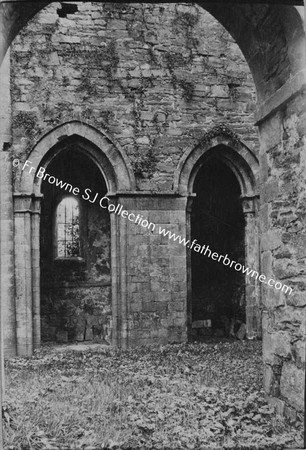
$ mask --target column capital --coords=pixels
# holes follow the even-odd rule
[[[259,195],[255,195],[251,196],[241,196],[240,198],[243,211],[243,212],[245,215],[250,214],[254,215],[258,210]]]
[[[189,213],[193,212],[192,211],[192,207],[194,199],[196,198],[196,194],[194,193],[190,194],[187,198],[187,200],[186,211]]]
[[[29,213],[33,214],[37,213],[40,214],[40,204],[43,197],[42,193],[38,195],[25,193],[15,192],[14,194],[13,192],[14,208],[14,213]]]

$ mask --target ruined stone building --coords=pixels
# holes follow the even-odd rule
[[[276,408],[292,417],[302,409],[303,374],[305,369],[306,154],[305,47],[302,12],[292,5],[176,3],[166,4],[69,2],[12,4],[2,4],[3,62],[1,68],[2,113],[1,118],[1,298],[6,355],[30,355],[41,341],[94,341],[124,347],[157,343],[182,342],[204,335],[228,335],[232,321],[245,322],[247,339],[263,339],[265,388]],[[235,269],[236,265],[256,271],[257,277]],[[220,254],[235,262],[232,268],[219,259]],[[275,281],[270,287],[258,274]],[[176,239],[164,234],[175,233]]]

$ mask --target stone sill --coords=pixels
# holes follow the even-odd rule
[[[81,289],[85,288],[98,287],[111,287],[111,283],[109,282],[92,282],[82,281],[78,281],[76,282],[67,282],[52,284],[41,284],[41,287],[46,289],[50,288],[55,289],[70,288],[74,288],[76,287]]]
[[[71,262],[76,263],[74,262],[80,263],[84,263],[86,262],[84,258],[80,257],[58,257],[54,258],[54,261],[59,262]]]

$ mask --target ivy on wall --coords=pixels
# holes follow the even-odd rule
[[[221,135],[225,135],[230,138],[237,144],[241,142],[238,135],[231,130],[224,122],[218,124],[204,134],[200,141],[200,144],[203,145],[210,143],[212,139],[216,137]]]
[[[156,168],[157,160],[158,162],[156,155],[154,154],[152,144],[146,152],[141,152],[138,146],[136,146],[133,160],[131,163],[136,177],[143,178],[152,178],[153,175]]]
[[[22,129],[23,133],[22,134],[28,136],[26,137],[30,137],[35,134],[37,122],[33,113],[25,111],[20,111],[13,117],[12,126],[14,130],[18,129]]]

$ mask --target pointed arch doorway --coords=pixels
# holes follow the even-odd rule
[[[259,272],[258,211],[258,197],[257,193],[258,175],[258,160],[252,151],[234,137],[223,133],[212,134],[212,139],[204,139],[193,149],[187,149],[180,162],[175,181],[175,186],[181,194],[189,196],[187,211],[187,238],[200,244],[199,248],[205,245],[205,249],[201,251],[187,250],[187,282],[188,286],[187,315],[188,334],[190,339],[204,335],[229,335],[234,322],[246,324],[246,336],[251,339],[261,337],[261,305],[259,284],[256,278],[246,277],[241,270],[244,266]],[[223,263],[226,255],[229,260],[237,263],[236,269]]]
[[[98,167],[83,150],[80,137],[65,142],[58,154],[47,167],[47,172],[57,179],[76,187],[80,194],[75,196],[71,189],[50,184],[50,178],[42,181],[41,190],[43,197],[41,204],[40,237],[41,323],[41,340],[46,341],[66,342],[79,341],[91,341],[111,344],[111,321],[112,317],[111,296],[111,260],[110,247],[111,243],[110,222],[110,213],[105,209],[100,207],[99,201],[107,192],[107,185]]]
[[[243,273],[227,266],[229,258],[237,263],[237,269],[245,264],[245,220],[240,199],[241,193],[238,181],[230,168],[221,160],[217,157],[210,157],[202,166],[198,172],[194,182],[193,190],[196,195],[192,205],[191,216],[191,239],[206,245],[206,251],[202,254],[195,251],[191,252],[191,268],[192,302],[191,309],[192,333],[193,337],[198,339],[201,335],[228,336],[234,332],[239,325],[246,322],[245,297],[245,277]],[[215,251],[218,255],[218,259],[213,260],[212,255]]]

